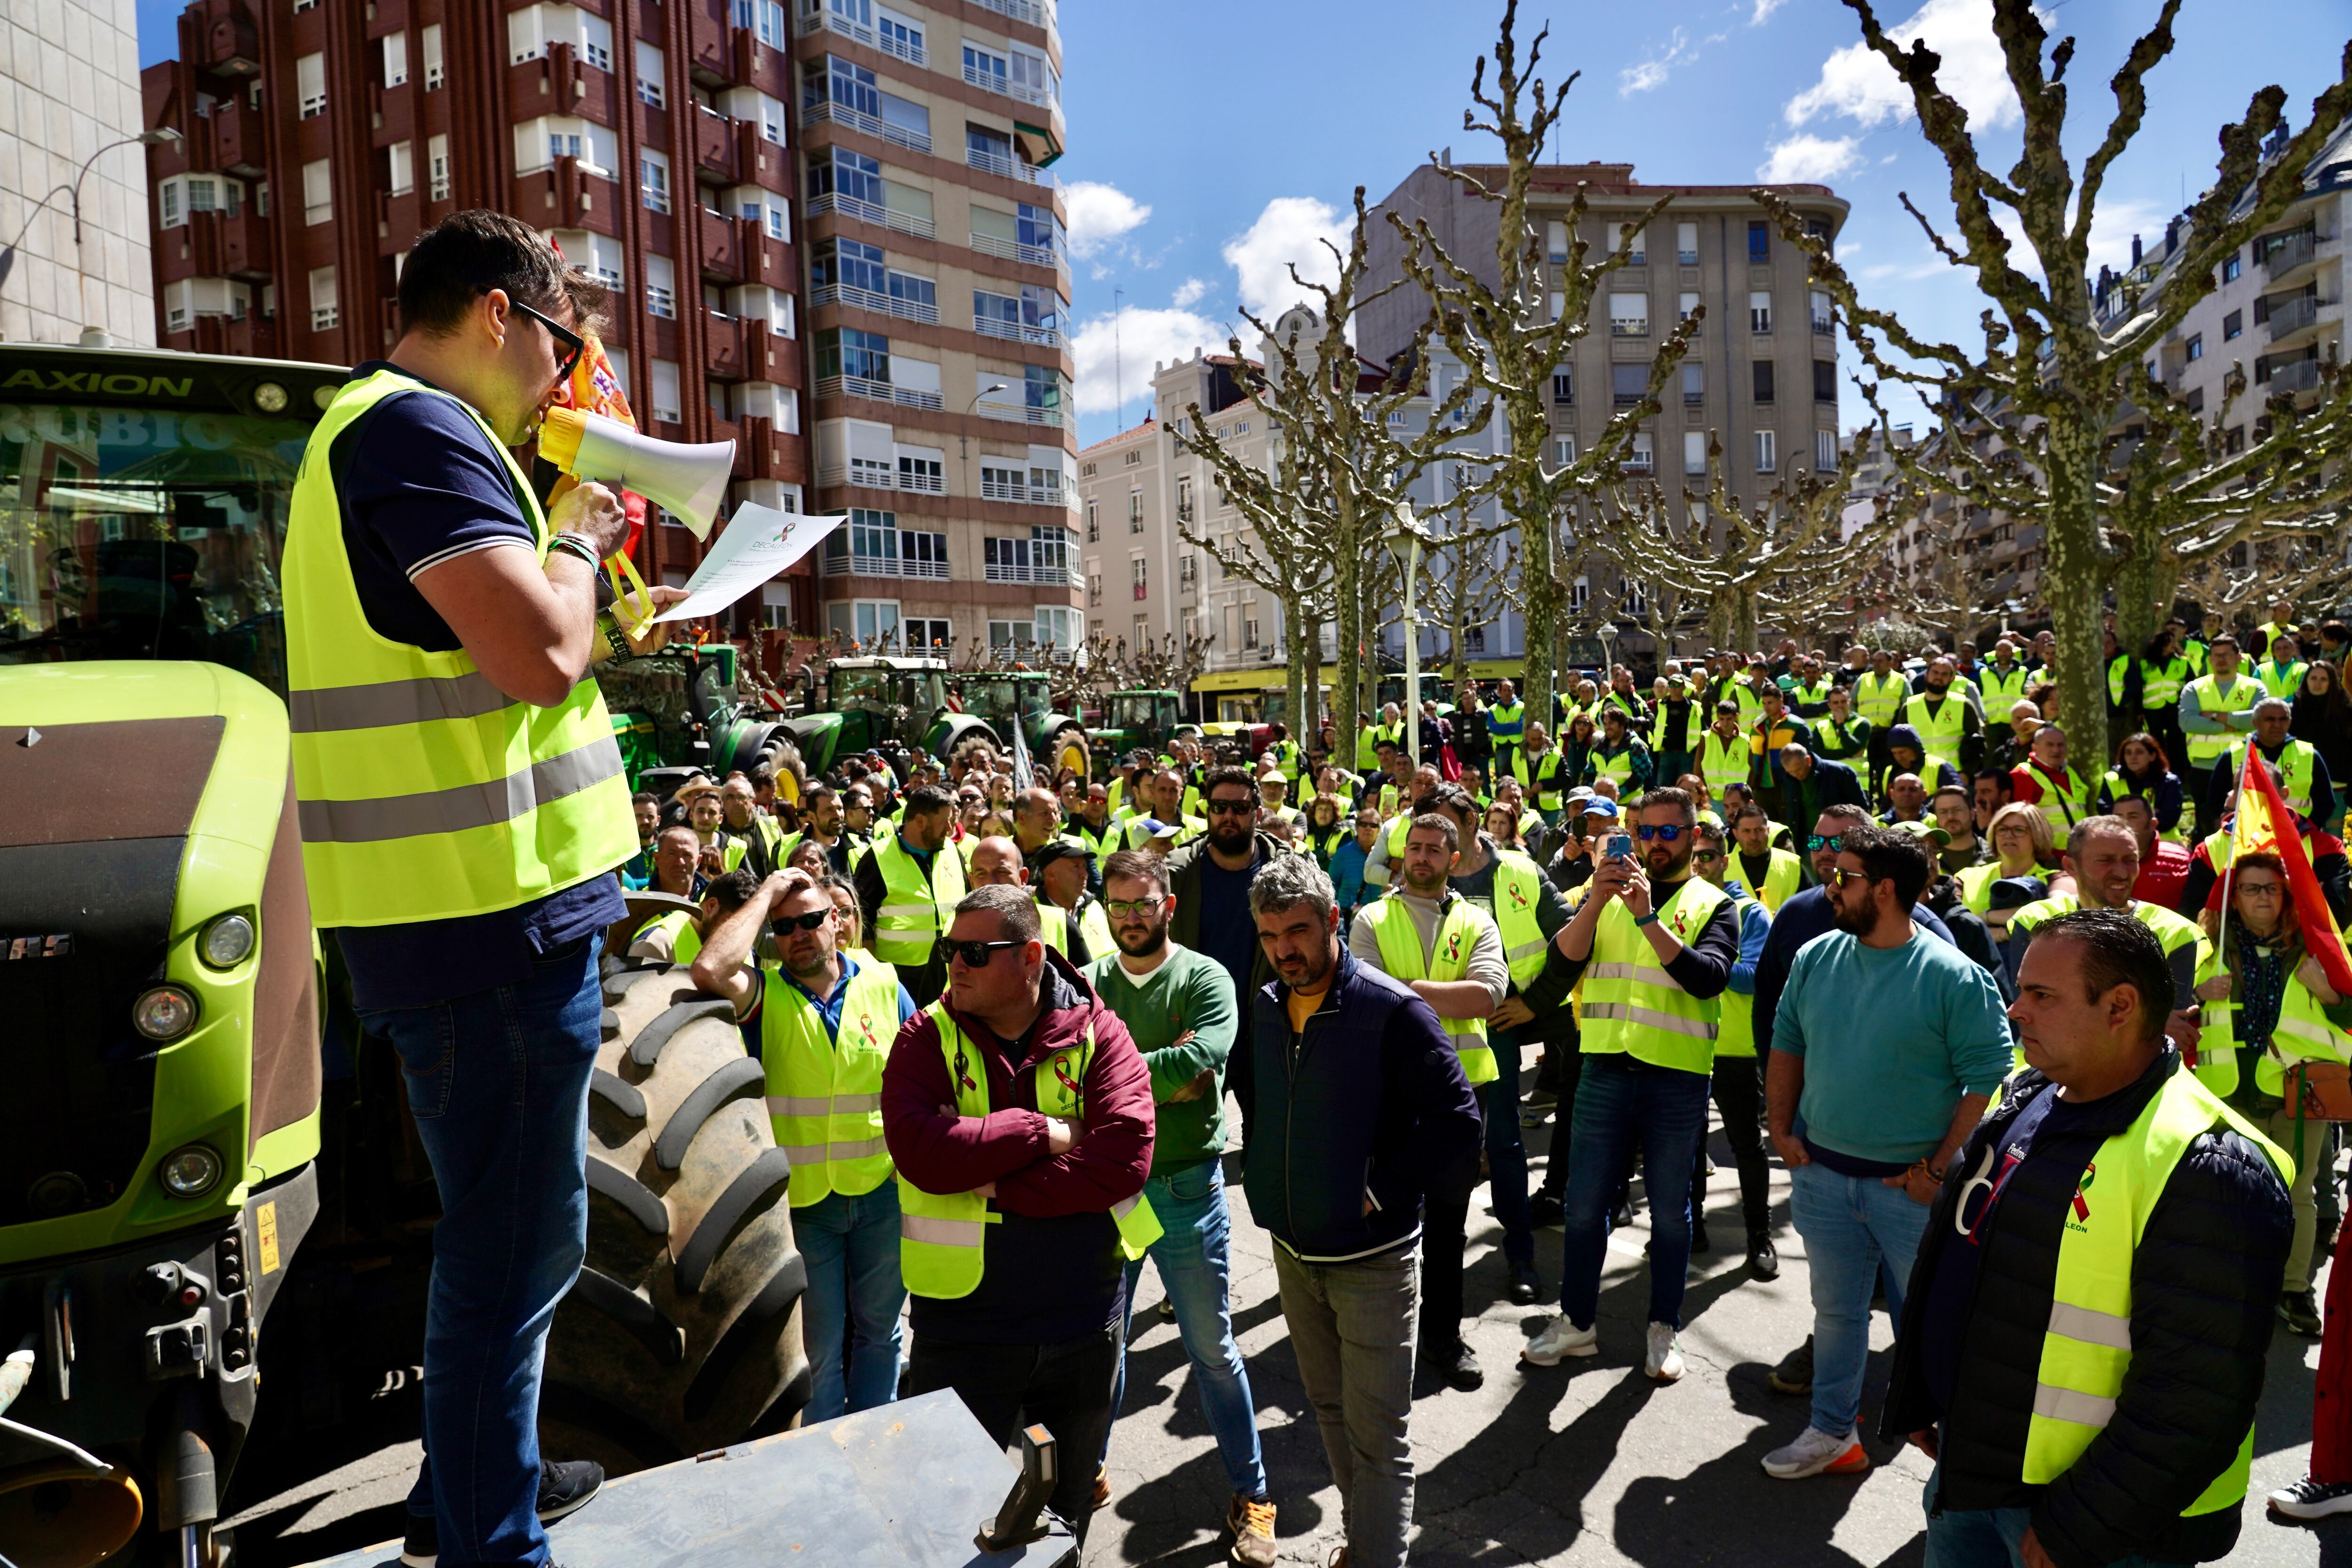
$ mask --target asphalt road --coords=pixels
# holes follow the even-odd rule
[[[1775,1165],[1773,1187],[1782,1274],[1771,1284],[1750,1280],[1741,1258],[1717,1252],[1695,1260],[1681,1340],[1689,1368],[1678,1384],[1656,1385],[1642,1374],[1645,1221],[1613,1237],[1601,1298],[1601,1355],[1549,1370],[1520,1366],[1517,1352],[1545,1314],[1505,1301],[1498,1226],[1475,1204],[1468,1300],[1485,1309],[1468,1334],[1488,1373],[1479,1391],[1424,1390],[1412,1411],[1418,1483],[1417,1564],[1600,1564],[1918,1565],[1923,1559],[1925,1457],[1872,1440],[1866,1475],[1781,1482],[1764,1476],[1758,1460],[1804,1426],[1807,1401],[1771,1393],[1765,1373],[1810,1328],[1803,1242],[1786,1224],[1787,1174]],[[1223,1561],[1226,1485],[1173,1324],[1159,1318],[1160,1283],[1146,1268],[1131,1343],[1126,1410],[1110,1446],[1113,1503],[1095,1522],[1087,1560],[1201,1568]],[[332,1428],[300,1445],[279,1445],[238,1477],[232,1501],[243,1568],[302,1563],[394,1535],[416,1456],[414,1377],[391,1353],[375,1389],[356,1394]],[[1258,1412],[1286,1561],[1322,1565],[1341,1540],[1338,1502],[1285,1335],[1268,1242],[1235,1184],[1233,1300]],[[2232,1563],[2352,1567],[2352,1518],[2315,1531],[2271,1522],[2258,1502],[2268,1489],[2304,1474],[2317,1342],[2276,1337],[2256,1437],[2252,1496]],[[1709,1211],[1719,1244],[1739,1235],[1728,1152],[1717,1132]],[[1874,1420],[1892,1334],[1881,1315],[1864,1409]],[[1559,1232],[1538,1234],[1538,1262],[1549,1288],[1558,1285]]]

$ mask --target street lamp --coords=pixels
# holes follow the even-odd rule
[[[1381,536],[1404,570],[1402,611],[1405,637],[1405,662],[1406,700],[1403,704],[1411,754],[1416,770],[1422,762],[1420,715],[1418,627],[1415,613],[1415,593],[1421,556],[1432,540],[1426,530],[1414,519],[1410,501],[1401,500],[1395,506],[1390,528]]]
[[[82,241],[79,192],[84,179],[99,157],[116,148],[133,144],[152,146],[176,143],[182,140],[181,132],[172,127],[162,127],[104,144],[83,162],[71,184],[55,186],[26,214],[16,237],[4,248],[0,248],[0,286],[4,286],[13,268],[20,242],[33,219],[59,190],[69,191],[74,228],[74,243],[78,248]]]
[[[964,415],[966,421],[973,415],[978,401],[992,393],[1007,390],[1009,384],[1000,382],[976,391],[968,402]],[[960,434],[960,461],[968,464],[969,458],[968,432]],[[964,476],[969,489],[969,472]]]

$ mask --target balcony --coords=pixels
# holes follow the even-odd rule
[[[971,0],[975,5],[1012,19],[1049,30],[1053,26],[1052,18],[1046,7],[1032,0]]]
[[[843,104],[823,101],[804,106],[801,121],[804,128],[825,122],[839,124],[912,152],[929,153],[933,147],[929,133],[894,124]]]
[[[983,468],[981,488],[982,500],[1014,503],[1060,507],[1066,504],[1065,492],[1056,485],[1032,485],[1023,481],[994,479],[988,477],[990,470]]]
[[[966,159],[968,166],[980,171],[1049,188],[1058,188],[1058,182],[1049,174],[1024,160],[1013,156],[967,145]]]
[[[251,77],[259,74],[261,51],[257,26],[243,0],[202,0],[193,65],[198,69],[239,77]]]
[[[708,376],[721,381],[740,381],[756,378],[748,362],[747,339],[749,324],[741,319],[706,310],[703,315]]]
[[[1649,332],[1649,322],[1647,318],[1633,318],[1620,319],[1612,318],[1610,324],[1612,336],[1646,336]]]
[[[887,382],[850,375],[819,377],[815,388],[815,396],[821,400],[844,396],[863,398],[910,407],[935,410],[943,409],[943,398],[940,392],[894,385]]]
[[[766,321],[750,320],[743,322],[743,360],[745,379],[796,387],[801,384],[801,357],[797,342],[778,333]]]
[[[1081,586],[1078,572],[1068,567],[1013,563],[991,562],[984,564],[984,580],[988,582],[1057,587]]]
[[[247,179],[262,177],[267,170],[266,124],[263,117],[242,94],[216,102],[209,115],[195,118],[188,128],[192,132],[188,156],[190,167],[215,169]]]
[[[2323,380],[2323,366],[2318,360],[2304,360],[2273,368],[2266,384],[2268,395],[2295,395],[2318,391]]]
[[[1823,318],[1813,318],[1811,321],[1811,331],[1818,337],[1832,337],[1836,334],[1833,320]]]
[[[824,553],[821,562],[822,574],[827,577],[876,577],[947,581],[951,575],[944,561],[915,560],[855,551],[842,554]],[[990,568],[990,580],[995,581],[994,569]]]
[[[771,238],[746,219],[745,224],[744,255],[747,282],[761,284],[771,288],[795,290],[800,287],[797,264],[788,242]]]
[[[756,243],[756,236],[746,236],[746,220],[730,218],[703,207],[696,208],[696,221],[700,241],[700,273],[706,280],[721,283],[735,283],[746,280],[746,244]]]
[[[987,417],[1033,426],[1058,428],[1064,424],[1060,408],[1033,406],[992,401],[983,397],[975,405],[976,412]]]
[[[989,316],[974,315],[973,331],[981,335],[1020,343],[1053,348],[1060,346],[1063,338],[1057,330],[1030,326]]]
[[[2305,230],[2285,237],[2272,248],[2264,261],[2265,275],[2274,283],[2285,281],[2289,277],[2313,262],[2315,253],[2315,237],[2310,230]]]
[[[744,177],[738,121],[698,103],[692,132],[698,181],[720,187],[742,183]]]
[[[269,220],[257,216],[253,205],[246,205],[236,216],[215,210],[188,214],[186,226],[191,265],[195,275],[250,279],[268,277],[271,272]]]
[[[1067,263],[1052,247],[1027,245],[992,236],[973,233],[970,236],[971,248],[983,255],[1009,261],[1040,267],[1050,267],[1066,274]]]
[[[967,60],[962,67],[962,79],[966,83],[1021,102],[1050,109],[1055,107],[1053,99],[1044,89],[1025,83],[1016,82],[974,66]]]
[[[2273,302],[2268,310],[2268,342],[2273,344],[2316,327],[2321,301],[2312,295],[2297,295]]]
[[[812,218],[829,213],[834,213],[913,237],[928,239],[936,237],[935,225],[929,217],[919,217],[877,204],[835,193],[827,193],[809,199],[805,208]]]
[[[777,432],[772,421],[763,417],[752,416],[741,420],[737,427],[737,446],[733,472],[736,479],[750,480],[776,480],[792,483],[803,483],[807,475],[797,437]]]
[[[814,290],[809,299],[813,309],[831,305],[856,309],[919,323],[937,324],[939,318],[936,303],[908,299],[847,285],[826,285]]]

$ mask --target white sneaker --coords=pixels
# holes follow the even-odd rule
[[[1548,1367],[1558,1364],[1563,1356],[1590,1357],[1598,1354],[1597,1326],[1577,1329],[1565,1313],[1558,1314],[1522,1351],[1522,1360],[1530,1364]]]
[[[1809,1426],[1795,1441],[1765,1456],[1761,1463],[1766,1473],[1777,1479],[1800,1479],[1819,1474],[1853,1474],[1868,1469],[1871,1461],[1853,1430],[1840,1437]]]
[[[1678,1346],[1676,1331],[1671,1324],[1652,1321],[1647,1327],[1647,1343],[1644,1372],[1653,1379],[1664,1382],[1676,1381],[1684,1374],[1685,1363]]]

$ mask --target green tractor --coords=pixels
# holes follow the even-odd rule
[[[1138,749],[1147,750],[1156,757],[1165,752],[1171,740],[1181,733],[1199,734],[1201,728],[1183,720],[1181,694],[1171,689],[1124,689],[1108,693],[1102,701],[1102,721],[1093,733],[1093,752],[1097,771],[1108,773],[1120,758]]]
[[[101,349],[0,344],[0,1556],[22,1568],[124,1563],[222,1568],[237,1465],[298,1464],[417,1357],[435,1188],[418,1156],[396,1058],[359,1026],[332,950],[311,929],[293,792],[278,566],[295,477],[314,420],[346,374],[317,364]],[[551,1451],[628,1469],[699,1453],[794,1421],[809,1386],[798,1309],[806,1277],[782,1194],[786,1173],[726,1004],[698,995],[684,971],[608,962],[597,1087],[591,1100],[588,1266],[557,1313],[548,1346],[541,1432]],[[791,731],[734,700],[731,649],[670,648],[616,671],[616,726],[638,779],[685,765],[720,770],[789,753]]]
[[[608,661],[595,669],[633,788],[667,796],[698,772],[717,780],[766,763],[776,772],[790,798],[803,784],[803,754],[793,722],[739,694],[739,650],[731,644],[697,645],[680,643],[641,657]]]
[[[803,714],[784,721],[783,730],[797,748],[801,763],[812,775],[824,773],[840,760],[872,749],[894,754],[894,763],[903,761],[908,747],[919,744],[940,755],[932,742],[941,718],[950,714],[943,661],[935,658],[873,656],[835,659],[828,666],[822,709],[818,707],[812,681]]]
[[[1009,754],[1016,725],[1042,781],[1048,781],[1065,767],[1074,770],[1082,781],[1091,776],[1087,730],[1076,717],[1054,710],[1051,676],[1046,671],[988,670],[961,677],[956,693],[961,709],[934,726],[925,743],[934,756],[946,756],[975,737],[984,738],[1000,752]]]

